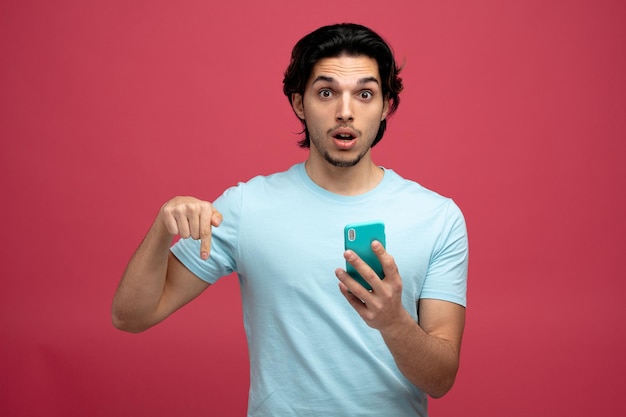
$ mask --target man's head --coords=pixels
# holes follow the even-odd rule
[[[292,105],[293,94],[299,94],[303,95],[312,70],[316,63],[322,58],[337,57],[342,55],[355,56],[366,56],[376,60],[382,85],[382,91],[385,99],[389,101],[389,107],[388,116],[394,113],[399,104],[399,94],[402,89],[402,81],[399,75],[400,69],[397,65],[391,49],[387,43],[377,34],[369,28],[356,24],[344,23],[319,28],[302,38],[293,48],[290,64],[285,72],[283,83],[283,91]],[[373,146],[381,140],[386,128],[386,119],[381,121],[377,136],[371,146]],[[304,126],[305,138],[299,143],[301,147],[310,148],[309,132],[305,122],[301,119]]]

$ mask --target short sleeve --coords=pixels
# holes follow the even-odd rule
[[[446,209],[446,218],[442,232],[434,249],[420,297],[444,300],[456,303],[466,307],[466,298],[469,248],[465,221],[460,208],[450,199]]]

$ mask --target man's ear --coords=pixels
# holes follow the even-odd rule
[[[389,109],[390,105],[390,99],[387,97],[385,97],[383,101],[383,108],[381,116],[381,121],[385,120],[388,114]]]
[[[293,93],[291,97],[292,99],[292,107],[295,113],[301,120],[305,119],[304,115],[303,102],[303,98],[302,94],[298,93]]]

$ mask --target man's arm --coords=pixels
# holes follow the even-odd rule
[[[416,322],[404,308],[401,301],[402,283],[395,262],[379,242],[374,242],[372,248],[378,256],[385,271],[385,279],[381,280],[353,251],[346,251],[345,257],[372,287],[372,292],[368,291],[341,269],[336,270],[341,292],[369,326],[378,329],[391,352],[399,369],[412,383],[436,399],[446,394],[454,384],[459,364],[460,349],[465,320],[465,308],[459,305],[441,300],[423,299],[419,301],[419,323]]]
[[[160,322],[204,291],[210,285],[195,276],[172,255],[169,249],[173,239],[177,234],[184,238],[190,237],[201,240],[201,257],[207,260],[210,252],[211,226],[218,226],[221,222],[221,214],[208,203],[191,197],[176,197],[163,206],[143,241],[131,259],[123,275],[113,300],[112,311],[112,321],[116,328],[131,332],[140,332]]]
[[[381,329],[381,333],[395,360],[402,373],[417,386],[434,398],[438,398],[446,394],[453,387],[459,364],[460,348],[465,319],[465,308],[457,304],[439,300],[429,299],[421,299],[419,309],[419,325],[405,310],[406,316],[387,328]]]

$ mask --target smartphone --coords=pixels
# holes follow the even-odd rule
[[[355,252],[362,260],[368,264],[382,280],[384,277],[383,269],[377,257],[371,248],[371,243],[375,240],[380,241],[384,248],[386,244],[385,237],[384,223],[380,221],[363,222],[347,224],[344,229],[344,238],[345,250],[349,249]],[[366,282],[350,263],[346,262],[346,271],[366,289],[371,290],[371,286]]]

